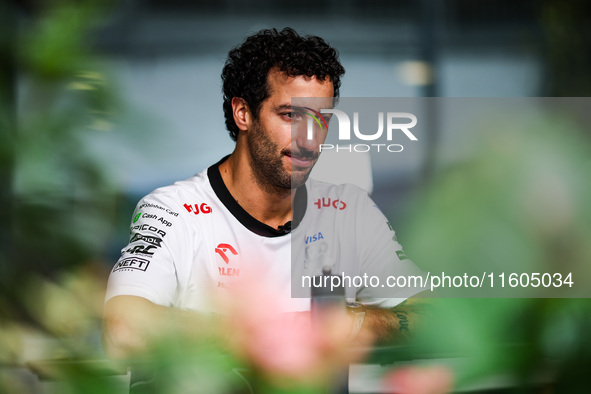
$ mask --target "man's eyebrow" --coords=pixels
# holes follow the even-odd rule
[[[295,111],[308,112],[312,112],[318,114],[320,114],[318,111],[316,111],[311,108],[300,106],[295,106],[288,104],[282,104],[274,107],[275,112],[286,111]],[[326,114],[321,114],[323,117],[326,118],[330,119],[332,117],[332,113],[328,113]]]
[[[275,111],[291,111],[294,109],[299,110],[297,109],[301,109],[301,107],[293,107],[292,105],[288,104],[282,104],[275,107],[274,108]]]

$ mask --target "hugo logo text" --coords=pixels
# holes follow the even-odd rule
[[[339,210],[343,210],[346,208],[347,204],[339,199],[333,200],[330,198],[324,198],[324,197],[321,199],[316,199],[318,200],[313,203],[320,209],[323,207],[332,207]]]

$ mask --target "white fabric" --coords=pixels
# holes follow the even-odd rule
[[[318,275],[324,266],[330,266],[333,274],[378,276],[384,281],[388,275],[417,273],[416,267],[407,259],[400,260],[403,251],[386,219],[364,190],[352,185],[332,185],[310,179],[306,182],[307,206],[305,215],[298,227],[288,234],[277,236],[257,235],[238,220],[217,196],[208,179],[208,172],[205,170],[192,178],[155,190],[140,201],[135,210],[130,228],[130,243],[122,249],[122,255],[110,275],[106,300],[118,295],[131,295],[145,298],[157,304],[205,312],[217,312],[212,298],[249,272],[256,270],[260,281],[275,288],[274,295],[282,300],[286,311],[301,311],[310,309],[310,298],[292,298],[292,276],[295,286],[299,286],[301,275]],[[347,298],[366,303],[377,303],[384,306],[394,306],[412,294],[391,288],[387,298],[376,289],[370,287],[347,288]]]

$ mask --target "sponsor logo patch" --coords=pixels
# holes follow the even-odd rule
[[[149,244],[154,245],[157,247],[161,246],[162,239],[157,237],[149,236],[147,236],[137,233],[131,238],[130,243],[131,243],[135,241],[143,241]]]
[[[227,255],[226,256],[226,252],[230,252],[233,255],[237,255],[238,253],[235,249],[235,248],[228,244],[222,243],[215,248],[215,252],[219,254],[227,265],[229,263],[229,259]]]
[[[125,253],[134,254],[139,254],[144,255],[151,256],[155,253],[151,250],[157,248],[157,246],[153,245],[145,246],[141,245],[137,245],[124,251]]]
[[[403,250],[397,250],[396,253],[399,259],[402,260],[407,260],[408,258],[408,257]]]
[[[143,218],[148,219],[152,219],[156,220],[160,222],[165,226],[167,227],[171,227],[172,225],[173,224],[162,217],[156,216],[158,215],[148,213],[144,213],[142,216]]]
[[[228,267],[222,267],[218,266],[219,274],[222,276],[239,276],[240,274],[240,269]]]
[[[136,230],[144,231],[148,231],[159,235],[164,238],[166,234],[167,233],[153,226],[146,224],[142,224],[144,225],[140,225],[132,226],[130,229],[130,234],[131,234]]]
[[[178,213],[173,211],[169,209],[156,204],[147,203],[143,203],[138,209],[147,208],[153,208],[158,209],[164,211],[169,214],[176,217],[177,215],[178,217]]]
[[[114,272],[122,270],[126,271],[129,270],[129,271],[133,270],[146,271],[149,265],[149,261],[145,259],[133,257],[131,258],[127,258],[119,261],[115,266],[112,271]]]
[[[184,205],[183,205],[188,212],[193,212],[196,216],[200,213],[207,214],[212,212],[212,208],[210,207],[205,203],[198,204],[198,203],[193,204],[193,205],[185,203]]]
[[[324,239],[324,237],[321,232],[318,232],[318,233],[311,236],[306,236],[305,243],[306,244],[312,243],[317,241],[320,240]]]
[[[330,198],[324,198],[324,197],[321,199],[316,199],[318,200],[314,202],[314,206],[315,204],[319,210],[320,209],[324,207],[331,207],[339,210],[343,210],[346,208],[347,204],[339,199],[333,200]]]

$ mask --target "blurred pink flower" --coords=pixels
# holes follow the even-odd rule
[[[284,293],[286,289],[275,289],[269,281],[261,280],[261,276],[254,275],[255,280],[248,280],[245,276],[226,290],[227,296],[221,300],[223,308],[227,311],[227,329],[231,331],[230,342],[233,351],[257,368],[267,374],[311,381],[325,379],[332,374],[340,372],[349,363],[354,361],[349,350],[349,339],[352,323],[344,310],[328,310],[321,324],[312,328],[310,311],[300,312],[284,313],[289,300],[278,295]],[[357,353],[356,360],[361,355]]]
[[[446,367],[440,366],[419,367],[413,366],[397,368],[387,375],[384,383],[389,393],[404,394],[444,394],[449,393],[453,390],[454,379],[452,371]]]

